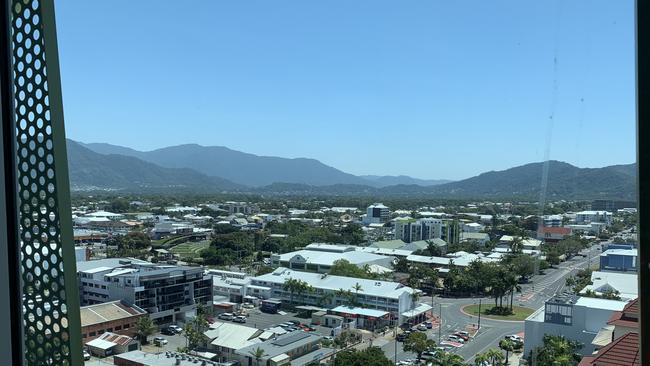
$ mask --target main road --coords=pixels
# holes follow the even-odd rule
[[[521,293],[515,298],[516,305],[537,309],[543,306],[545,301],[555,295],[564,291],[566,278],[573,275],[578,271],[597,264],[600,253],[600,245],[596,244],[581,252],[581,256],[577,256],[560,264],[554,268],[547,269],[543,275],[533,276],[528,284],[522,285]],[[446,340],[448,336],[457,331],[478,327],[478,318],[465,314],[461,310],[464,306],[481,302],[488,305],[494,302],[494,298],[446,298],[434,296],[436,297],[421,297],[421,302],[431,304],[434,309],[434,314],[442,319],[440,328],[427,331],[427,336],[437,342]],[[509,334],[518,334],[524,337],[524,321],[500,321],[481,317],[480,329],[472,339],[463,346],[452,350],[464,357],[470,363],[476,354],[481,353],[489,349],[498,347],[499,341]],[[402,350],[402,343],[389,342],[379,345],[390,359],[395,359],[395,348],[397,348],[397,360],[414,359],[416,355]]]

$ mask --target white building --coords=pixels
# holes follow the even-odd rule
[[[384,267],[391,268],[394,258],[376,254],[358,251],[356,246],[350,246],[319,243],[313,243],[308,245],[305,249],[283,254],[273,254],[270,259],[273,266],[278,267],[285,267],[298,270],[325,273],[329,271],[336,260],[346,260],[352,264],[362,267],[366,265],[379,265]]]
[[[271,273],[259,276],[253,278],[251,284],[257,286],[271,288],[271,297],[280,299],[286,302],[291,301],[291,294],[283,288],[286,280],[291,279],[304,281],[313,288],[314,292],[293,295],[293,302],[331,308],[349,303],[348,297],[339,295],[339,290],[352,291],[361,307],[386,311],[391,313],[392,317],[402,323],[411,318],[417,317],[431,310],[431,306],[424,304],[417,304],[413,302],[412,295],[416,290],[395,282],[373,280],[297,271],[281,267]],[[328,298],[325,302],[322,298]],[[356,290],[357,285],[361,288]]]
[[[547,301],[545,305],[529,316],[525,321],[525,335],[524,354],[528,355],[531,350],[542,345],[544,335],[561,335],[568,339],[577,341],[585,346],[579,352],[584,355],[591,355],[595,349],[591,342],[608,321],[615,311],[621,311],[626,305],[625,301],[610,300],[586,297],[577,297],[569,295],[553,298]]]
[[[381,203],[376,203],[369,206],[366,211],[366,214],[363,219],[363,223],[367,225],[367,224],[378,223],[387,223],[390,219],[390,212],[389,208]]]
[[[441,219],[429,218],[424,218],[416,220],[409,218],[398,218],[395,220],[394,233],[395,240],[401,240],[407,243],[424,240],[428,240],[442,237],[443,233],[443,222]]]
[[[478,223],[470,222],[472,223],[464,223],[462,226],[462,231],[466,233],[477,233],[484,229],[484,225],[482,225]]]
[[[576,213],[575,222],[580,225],[583,224],[598,223],[602,223],[607,226],[611,225],[612,221],[612,213],[607,211],[582,211]]]
[[[580,293],[583,294],[590,290],[591,291],[595,292],[596,295],[601,295],[605,292],[612,291],[618,292],[619,297],[624,301],[628,301],[638,297],[638,278],[636,273],[614,272],[609,272],[593,271],[591,277],[592,284],[586,286]]]

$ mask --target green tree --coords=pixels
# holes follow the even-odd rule
[[[533,364],[540,366],[577,366],[583,357],[577,352],[583,347],[578,341],[569,340],[562,336],[546,335],[543,338],[543,345],[533,350],[532,354],[533,360]]]
[[[499,342],[499,348],[505,351],[506,352],[505,359],[505,363],[508,364],[509,356],[510,352],[514,351],[515,347],[516,347],[515,342],[510,339],[504,339]]]
[[[463,357],[457,354],[446,352],[441,351],[436,353],[436,354],[431,361],[431,366],[467,366]]]
[[[381,348],[377,347],[369,347],[363,350],[359,350],[352,348],[343,350],[337,353],[334,363],[334,366],[393,366],[393,363],[385,355]]]
[[[147,344],[148,342],[147,337],[152,334],[156,332],[157,328],[151,319],[147,316],[141,316],[136,322],[135,326],[136,330],[135,333],[139,341],[143,344]]]
[[[249,351],[249,352],[251,355],[256,361],[256,365],[259,366],[260,362],[264,357],[268,356],[264,349],[258,346],[256,349]]]
[[[474,362],[476,366],[487,366],[485,365],[499,366],[503,364],[505,357],[502,352],[497,349],[492,348],[485,352],[477,355]]]
[[[417,354],[417,360],[420,360],[423,352],[435,348],[436,344],[434,340],[428,339],[426,334],[421,332],[414,332],[409,335],[404,341],[403,346],[404,351],[409,352],[413,352]]]

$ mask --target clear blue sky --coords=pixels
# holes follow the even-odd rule
[[[404,174],[422,178],[462,179],[482,172],[543,160],[548,146],[551,158],[588,168],[635,161],[634,58],[633,0],[535,1],[381,1],[377,0],[303,1],[98,1],[64,0],[56,4],[67,136],[85,142],[106,142],[144,150],[186,143],[220,145],[256,154],[289,157],[312,157],[352,174]],[[553,118],[550,147],[545,143],[551,114]]]

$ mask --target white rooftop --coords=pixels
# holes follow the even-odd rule
[[[231,349],[239,349],[260,342],[256,337],[262,333],[262,331],[258,329],[232,323],[216,322],[210,325],[210,330],[203,333],[211,340],[211,344],[218,347],[223,347]]]
[[[582,306],[593,309],[599,309],[616,311],[620,311],[624,308],[627,303],[626,301],[613,300],[597,298],[587,297],[579,297],[575,304],[577,306]]]

